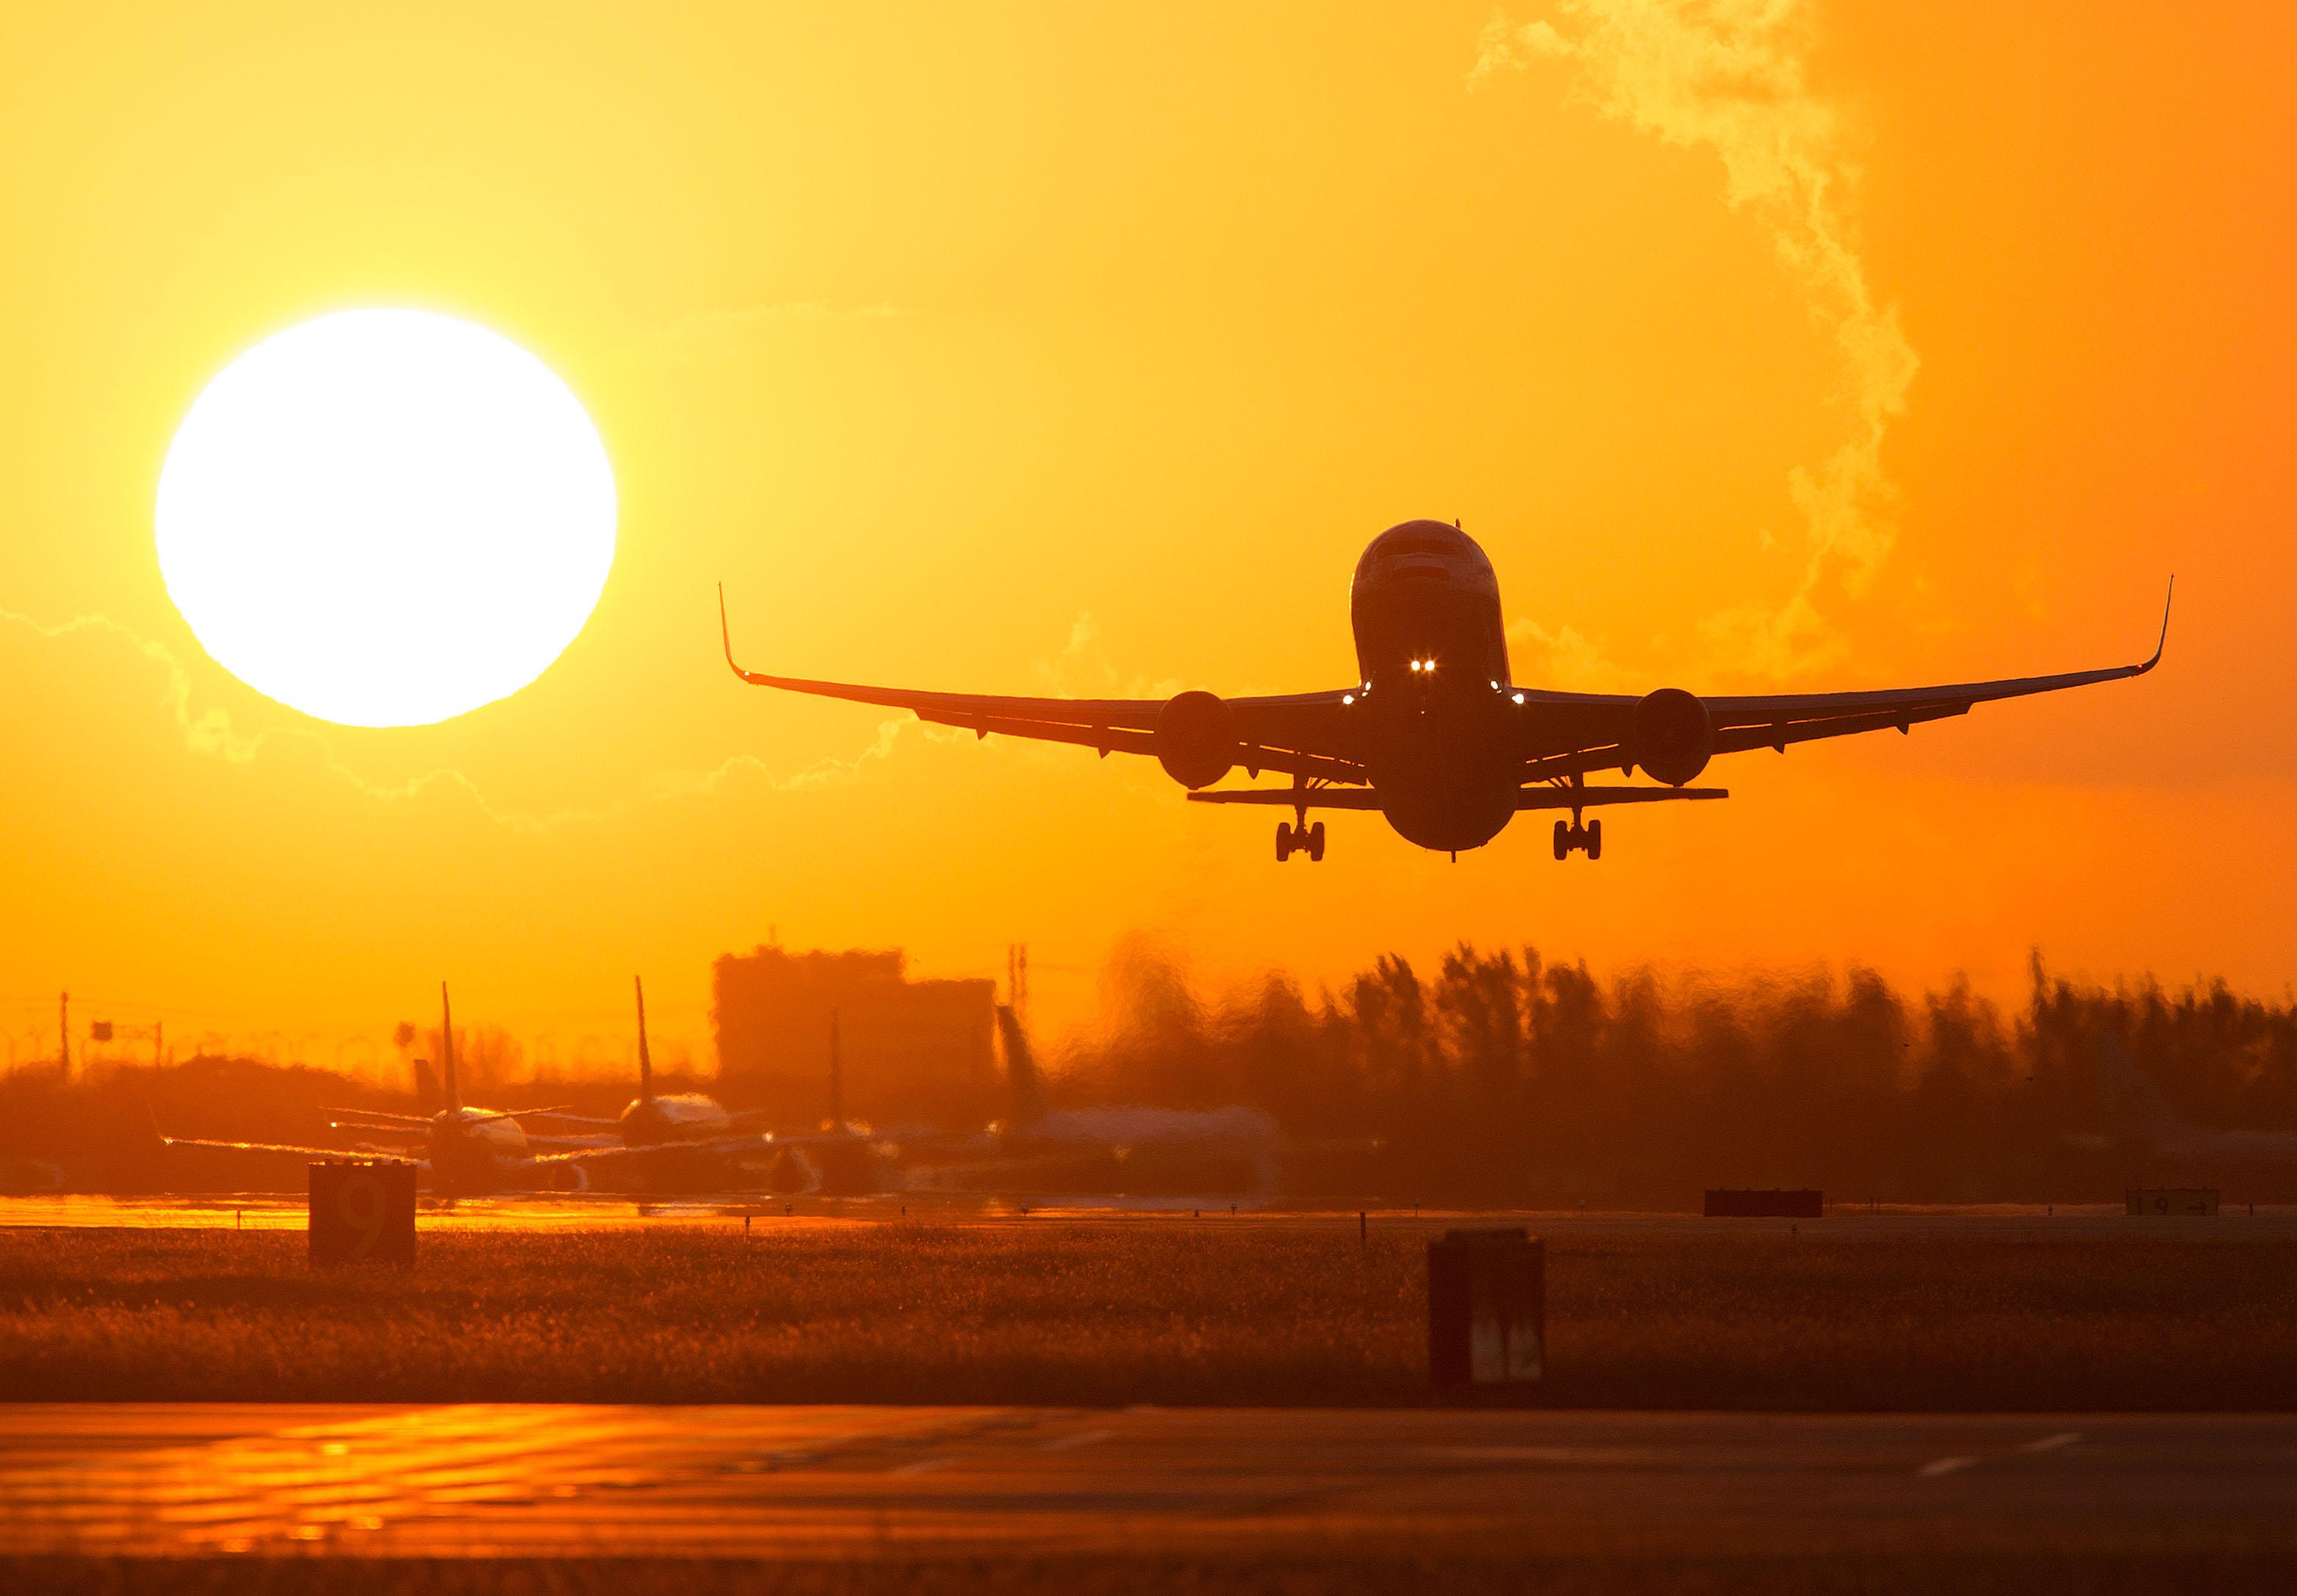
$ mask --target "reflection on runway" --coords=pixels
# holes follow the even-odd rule
[[[324,1553],[362,1558],[1017,1556],[1149,1551],[1213,1556],[1367,1552],[1706,1559],[1825,1555],[2297,1554],[2297,1418],[2244,1416],[1771,1416],[1428,1411],[1065,1410],[836,1407],[433,1406],[397,1408],[70,1404],[0,1410],[0,1542],[15,1553],[162,1556]]]

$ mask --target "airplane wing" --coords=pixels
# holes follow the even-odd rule
[[[1092,747],[1104,756],[1112,752],[1156,755],[1156,728],[1168,699],[1092,699],[976,695],[873,687],[772,675],[745,670],[734,660],[720,589],[721,634],[729,666],[745,683],[909,711],[923,720],[973,730],[980,738],[994,734]],[[1241,745],[1238,762],[1256,776],[1264,769],[1321,780],[1359,784],[1366,778],[1346,737],[1343,700],[1354,688],[1280,696],[1225,698]]]
[[[2153,654],[2142,662],[2061,674],[1893,689],[1704,698],[1714,753],[1721,754],[1892,728],[1965,713],[1977,703],[2046,693],[2146,674],[2159,663],[2167,640],[2168,603]],[[871,687],[764,674],[743,669],[734,659],[720,589],[721,632],[729,669],[749,684],[910,711],[923,720],[974,730],[1089,746],[1099,751],[1157,754],[1157,727],[1168,699],[1086,699],[997,696]],[[1252,777],[1266,769],[1291,775],[1318,787],[1311,808],[1377,808],[1379,801],[1369,793],[1334,793],[1327,784],[1362,787],[1369,780],[1346,712],[1353,687],[1304,695],[1225,699],[1241,745],[1238,761]],[[1515,689],[1510,695],[1526,710],[1520,735],[1522,784],[1560,783],[1634,762],[1629,743],[1634,713],[1643,696]],[[1520,808],[1580,807],[1595,803],[1656,801],[1655,796],[1720,797],[1716,790],[1616,788],[1574,802],[1528,793]],[[1298,804],[1299,792],[1230,789],[1190,792],[1197,802]]]
[[[639,1145],[624,1145],[548,1152],[535,1156],[530,1162],[539,1165],[558,1166],[589,1165],[663,1156],[681,1156],[696,1153],[724,1156],[771,1150],[778,1143],[769,1136],[755,1133],[685,1140],[675,1140]]]
[[[182,1147],[301,1156],[317,1160],[342,1160],[364,1156],[361,1150],[339,1147],[330,1148],[176,1137],[162,1133],[160,1139],[165,1147]],[[383,1155],[393,1162],[413,1163],[422,1167],[424,1161]]]
[[[2167,601],[2153,654],[2140,662],[2057,674],[1914,687],[1826,693],[1719,696],[1704,699],[1713,732],[1714,754],[1766,748],[1783,753],[1787,745],[1885,729],[1908,732],[1914,724],[1964,714],[1976,703],[2053,692],[2147,674],[2160,662],[2166,643],[2169,605]],[[1626,745],[1637,695],[1576,694],[1525,690],[1526,703],[1542,712],[1523,771],[1526,781],[1556,780],[1619,766],[1630,758]]]

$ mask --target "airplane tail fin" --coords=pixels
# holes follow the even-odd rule
[[[1026,1123],[1041,1117],[1045,1111],[1041,1082],[1025,1032],[1011,1004],[998,1004],[996,1012],[1000,1035],[1005,1054],[1009,1090],[1011,1098],[1013,1123]]]
[[[646,1033],[642,981],[641,977],[634,976],[637,1003],[638,1039],[640,1100],[650,1104],[654,1098],[653,1080]]]
[[[2111,1129],[2158,1143],[2170,1140],[2186,1128],[2152,1080],[2138,1067],[2121,1038],[2112,1030],[2101,1027],[2093,1035],[2101,1107]]]
[[[441,1066],[444,1108],[450,1111],[462,1108],[457,1074],[454,1035],[447,983],[441,982],[442,1024],[441,1037]]]
[[[419,1112],[426,1115],[436,1113],[440,1106],[438,1077],[428,1058],[416,1057],[409,1061],[414,1090]]]
[[[829,1128],[834,1131],[842,1130],[846,1122],[844,1099],[839,1010],[833,1007],[830,1016],[829,1048]]]

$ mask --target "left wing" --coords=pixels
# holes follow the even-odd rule
[[[1718,696],[1703,700],[1713,731],[1715,755],[1768,747],[1782,753],[1791,744],[1885,729],[1910,730],[1913,725],[1965,713],[1976,703],[2058,691],[2145,675],[2158,666],[2165,647],[2170,608],[2167,599],[2155,651],[2141,662],[2073,672],[1916,687],[1826,693]],[[1639,698],[1634,695],[1574,694],[1526,690],[1524,699],[1543,712],[1523,773],[1527,781],[1558,779],[1616,767],[1626,761],[1630,719]]]
[[[163,1146],[301,1156],[319,1161],[378,1156],[385,1161],[413,1164],[426,1168],[425,1161],[393,1154],[374,1154],[359,1148],[332,1148],[178,1137],[161,1134],[160,1139]]]
[[[743,669],[734,659],[720,588],[721,636],[729,669],[748,684],[909,711],[923,720],[973,730],[980,738],[994,734],[1092,747],[1104,756],[1112,752],[1156,755],[1157,721],[1169,699],[1092,699],[976,695],[865,686],[771,675]],[[1255,776],[1264,769],[1317,779],[1358,785],[1366,779],[1342,711],[1348,688],[1321,693],[1223,699],[1233,719],[1240,745],[1238,762]]]

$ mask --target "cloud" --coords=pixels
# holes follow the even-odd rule
[[[746,307],[707,310],[679,318],[642,338],[634,348],[640,356],[671,365],[711,364],[739,358],[772,332],[793,327],[883,322],[904,318],[913,312],[887,302],[845,308],[814,300],[800,300]]]
[[[1544,687],[1569,691],[1605,692],[1638,690],[1638,681],[1608,655],[1600,644],[1568,625],[1552,629],[1532,620],[1519,617],[1507,623],[1506,638],[1511,652],[1511,667],[1519,680],[1535,680]]]
[[[568,808],[547,812],[506,810],[491,803],[475,781],[460,770],[442,767],[396,783],[375,783],[332,756],[322,731],[304,726],[274,726],[251,734],[239,729],[224,709],[195,707],[193,678],[170,649],[108,616],[81,613],[62,622],[49,623],[0,607],[0,622],[50,642],[85,638],[111,638],[154,668],[160,683],[157,699],[190,753],[245,766],[299,750],[364,799],[396,804],[441,793],[458,796],[489,822],[516,832],[540,833],[571,825],[609,821],[654,803],[715,795],[741,781],[755,782],[776,793],[802,791],[858,778],[869,764],[892,756],[901,732],[918,724],[903,717],[883,721],[870,745],[852,759],[825,758],[793,774],[780,775],[754,755],[733,755],[708,772],[667,771],[650,777],[630,796],[596,809]]]
[[[1828,657],[1836,645],[1817,598],[1831,582],[1855,596],[1871,581],[1896,539],[1881,449],[1889,426],[1900,415],[1919,364],[1892,308],[1877,303],[1848,211],[1856,177],[1839,116],[1807,80],[1814,29],[1802,0],[1555,0],[1552,16],[1519,23],[1497,15],[1485,29],[1469,84],[1477,88],[1544,60],[1568,63],[1601,112],[1675,145],[1714,152],[1724,166],[1725,202],[1755,217],[1769,232],[1780,261],[1807,291],[1812,318],[1831,335],[1844,365],[1850,436],[1822,463],[1795,468],[1788,488],[1804,524],[1807,555],[1798,591],[1775,609],[1744,609],[1711,616],[1700,630],[1738,664],[1775,677],[1797,673]]]
[[[1166,698],[1181,690],[1185,684],[1175,679],[1147,679],[1136,674],[1128,677],[1120,671],[1104,647],[1100,625],[1091,613],[1080,612],[1074,620],[1066,646],[1057,656],[1033,663],[1041,693],[1051,696],[1103,698]]]

